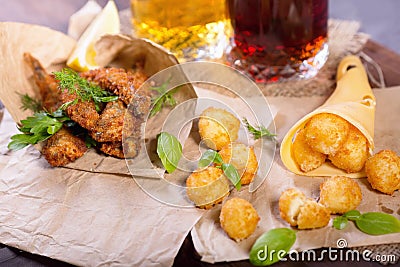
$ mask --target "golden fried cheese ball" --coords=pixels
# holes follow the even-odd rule
[[[282,193],[279,199],[279,204],[280,216],[292,226],[297,226],[297,218],[300,211],[300,207],[304,205],[304,204],[307,199],[303,192],[299,191],[300,190],[293,188],[289,188],[291,189],[288,189]]]
[[[373,188],[379,191],[389,195],[393,194],[395,190],[400,190],[400,158],[394,151],[388,150],[383,150],[371,157],[366,161],[365,167],[365,171],[367,175],[367,179]]]
[[[309,229],[320,228],[328,225],[330,218],[330,213],[329,209],[313,200],[308,199],[301,207],[297,219],[297,223],[298,229]]]
[[[311,148],[323,154],[332,155],[336,154],[347,138],[350,124],[345,120],[339,116],[332,114],[326,113],[322,113],[314,116],[307,122],[305,128],[306,132],[305,135],[307,143],[309,144]]]
[[[220,222],[221,226],[228,235],[231,238],[238,242],[250,236],[255,230],[260,219],[259,215],[253,206],[246,200],[239,198],[235,197],[235,198],[230,199],[223,204],[220,215]]]
[[[347,177],[338,176],[329,178],[323,182],[320,186],[320,198],[319,203],[325,206],[330,210],[332,214],[342,214],[348,211],[356,209],[361,202],[362,198],[362,194],[361,189],[358,183],[353,179]]]
[[[331,159],[332,164],[339,168],[344,170],[348,173],[360,172],[363,168],[368,157],[368,147],[367,140],[363,134],[355,127],[352,125],[350,125],[349,132],[347,139],[338,152],[334,155],[329,156],[330,161]]]
[[[223,147],[234,141],[238,139],[238,133],[240,126],[240,121],[234,115],[227,111],[223,109],[210,107],[206,109],[201,113],[198,125],[199,125],[199,133],[201,138],[208,147],[215,150],[219,150]]]
[[[292,149],[294,158],[300,169],[304,172],[308,172],[315,169],[319,167],[324,163],[327,156],[324,154],[314,150],[310,147],[306,141],[305,134],[305,130],[303,129],[296,134],[296,137],[293,143]]]
[[[241,143],[231,143],[228,145],[223,147],[218,153],[221,155],[223,162],[232,164],[236,168],[238,172],[241,177],[241,184],[244,185],[251,183],[258,169],[258,162],[253,147],[249,147]]]
[[[329,222],[330,218],[330,211],[324,206],[311,199],[307,199],[303,192],[299,190],[294,188],[290,188],[282,193],[279,200],[279,204],[280,216],[292,226],[296,226],[300,229],[309,229],[318,228],[326,226]]]
[[[216,204],[221,202],[225,197],[229,195],[229,182],[223,173],[221,169],[211,166],[207,167],[207,168],[194,172],[187,178],[186,183],[187,188],[186,188],[189,199],[194,202],[196,206],[200,208],[209,209]]]

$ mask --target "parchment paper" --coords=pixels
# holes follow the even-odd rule
[[[309,197],[317,199],[319,195],[319,186],[325,178],[313,178],[294,175],[283,166],[279,156],[276,156],[270,173],[267,179],[258,190],[253,193],[243,190],[239,192],[233,190],[230,197],[238,196],[247,199],[252,203],[260,215],[261,219],[255,232],[249,238],[237,243],[228,237],[220,226],[219,217],[221,205],[216,206],[211,210],[206,212],[196,225],[191,232],[195,248],[201,256],[203,261],[212,262],[234,261],[248,259],[248,254],[252,245],[261,234],[275,227],[291,227],[279,216],[278,202],[280,194],[288,188],[296,187],[302,191]],[[373,236],[362,233],[351,222],[345,229],[340,231],[332,228],[332,219],[327,227],[319,229],[297,231],[297,240],[292,249],[300,251],[316,248],[327,247],[336,247],[337,239],[345,238],[349,247],[362,246],[377,244],[400,243],[400,234],[392,234],[381,236]],[[400,154],[400,126],[398,122],[398,114],[400,114],[400,106],[397,101],[400,97],[400,86],[395,88],[379,89],[373,90],[377,100],[375,135],[375,152],[385,149],[391,149]],[[269,97],[268,102],[279,109],[275,119],[279,142],[289,129],[296,121],[322,104],[326,99],[322,97],[307,97],[301,98],[279,97]],[[388,212],[400,219],[400,192],[396,191],[391,197],[373,190],[365,178],[356,180],[362,189],[363,199],[358,209],[362,212],[375,211]]]

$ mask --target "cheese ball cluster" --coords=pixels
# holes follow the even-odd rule
[[[354,173],[362,170],[369,155],[367,139],[359,130],[344,119],[337,115],[328,113],[322,113],[314,116],[306,123],[305,127],[298,132],[293,143],[293,156],[300,169],[304,172],[309,172],[319,167],[328,159],[338,168],[345,170],[348,173]]]

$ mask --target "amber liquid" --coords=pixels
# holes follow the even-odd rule
[[[138,37],[149,39],[163,46],[172,52],[182,61],[189,61],[199,59],[216,59],[222,57],[229,43],[230,22],[229,22],[225,0],[193,0],[189,1],[173,0],[131,0],[131,5],[133,22],[135,33]]]
[[[232,52],[236,55],[232,56],[232,61],[239,60],[243,61],[238,65],[248,64],[248,71],[256,80],[265,81],[272,81],[291,76],[295,72],[302,72],[302,61],[309,61],[309,64],[315,64],[309,59],[313,59],[326,43],[327,37],[328,0],[228,0],[229,13],[234,33],[233,44],[234,48]],[[284,68],[289,70],[285,73]]]

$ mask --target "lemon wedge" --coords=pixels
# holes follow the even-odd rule
[[[85,71],[99,67],[95,60],[96,52],[94,46],[97,40],[102,36],[106,34],[116,34],[120,32],[120,22],[119,17],[118,10],[113,0],[110,0],[102,10],[89,25],[87,29],[83,33],[79,39],[74,49],[69,57],[67,61],[67,66],[77,71]]]

